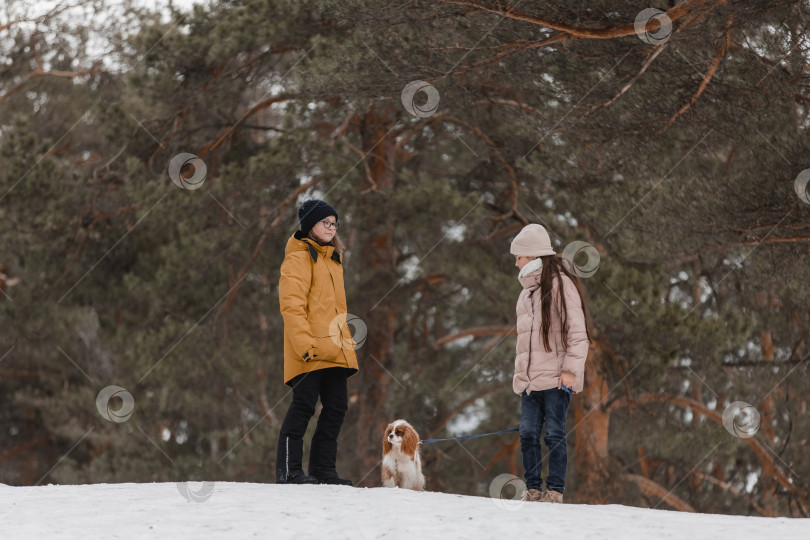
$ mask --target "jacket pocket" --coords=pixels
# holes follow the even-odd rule
[[[328,361],[335,361],[339,356],[341,352],[341,335],[330,335],[330,330],[328,325],[313,325],[312,330],[318,352],[318,356],[315,360]]]

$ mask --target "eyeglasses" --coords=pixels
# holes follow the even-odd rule
[[[338,230],[338,224],[337,222],[333,222],[326,220],[321,221],[325,228],[330,229]]]

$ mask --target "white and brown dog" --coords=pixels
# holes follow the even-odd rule
[[[419,448],[419,436],[415,429],[405,420],[397,420],[387,426],[383,440],[382,469],[382,483],[384,487],[396,487],[420,491],[424,490],[425,480],[422,470]]]

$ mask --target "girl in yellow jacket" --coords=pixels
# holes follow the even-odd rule
[[[351,481],[340,478],[336,472],[337,440],[348,407],[347,378],[358,371],[355,344],[346,325],[347,309],[342,266],[342,246],[337,235],[338,213],[333,207],[320,200],[308,200],[297,210],[301,228],[287,242],[279,283],[279,301],[284,324],[284,382],[293,390],[293,399],[283,421],[277,447],[276,482],[284,484],[330,484],[351,485]],[[308,476],[302,466],[303,437],[319,397],[323,406],[311,444]]]

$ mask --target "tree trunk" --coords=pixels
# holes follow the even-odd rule
[[[388,218],[365,237],[366,245],[358,245],[353,263],[365,269],[372,280],[364,289],[375,291],[375,295],[365,299],[359,307],[358,314],[367,326],[367,338],[364,347],[358,350],[360,369],[358,376],[359,391],[354,426],[356,445],[352,462],[356,468],[353,472],[359,484],[365,486],[379,486],[379,471],[375,472],[380,463],[382,435],[386,425],[392,420],[387,415],[386,400],[390,385],[390,374],[394,353],[394,334],[396,315],[391,297],[384,297],[388,288],[396,285],[396,259],[393,241],[394,219]],[[386,192],[394,189],[395,151],[395,137],[390,133],[396,118],[394,110],[389,107],[382,109],[372,109],[363,116],[360,125],[368,179],[374,192]],[[379,285],[386,282],[385,288]]]
[[[775,436],[775,422],[776,410],[774,394],[771,393],[760,401],[761,418],[760,416],[761,426],[760,433],[764,440],[764,443],[773,448]],[[769,465],[763,464],[759,479],[761,500],[763,505],[767,507],[777,507],[776,492],[778,486],[774,478],[774,472]],[[762,361],[767,362],[774,362],[774,347],[770,331],[765,330],[761,336],[761,345]]]
[[[610,413],[604,406],[607,401],[609,389],[605,375],[606,351],[600,338],[591,344],[585,368],[585,384],[583,392],[572,400],[574,415],[575,434],[574,449],[574,460],[576,471],[576,482],[574,496],[577,502],[598,503],[610,502],[607,482],[609,466],[608,441]]]

